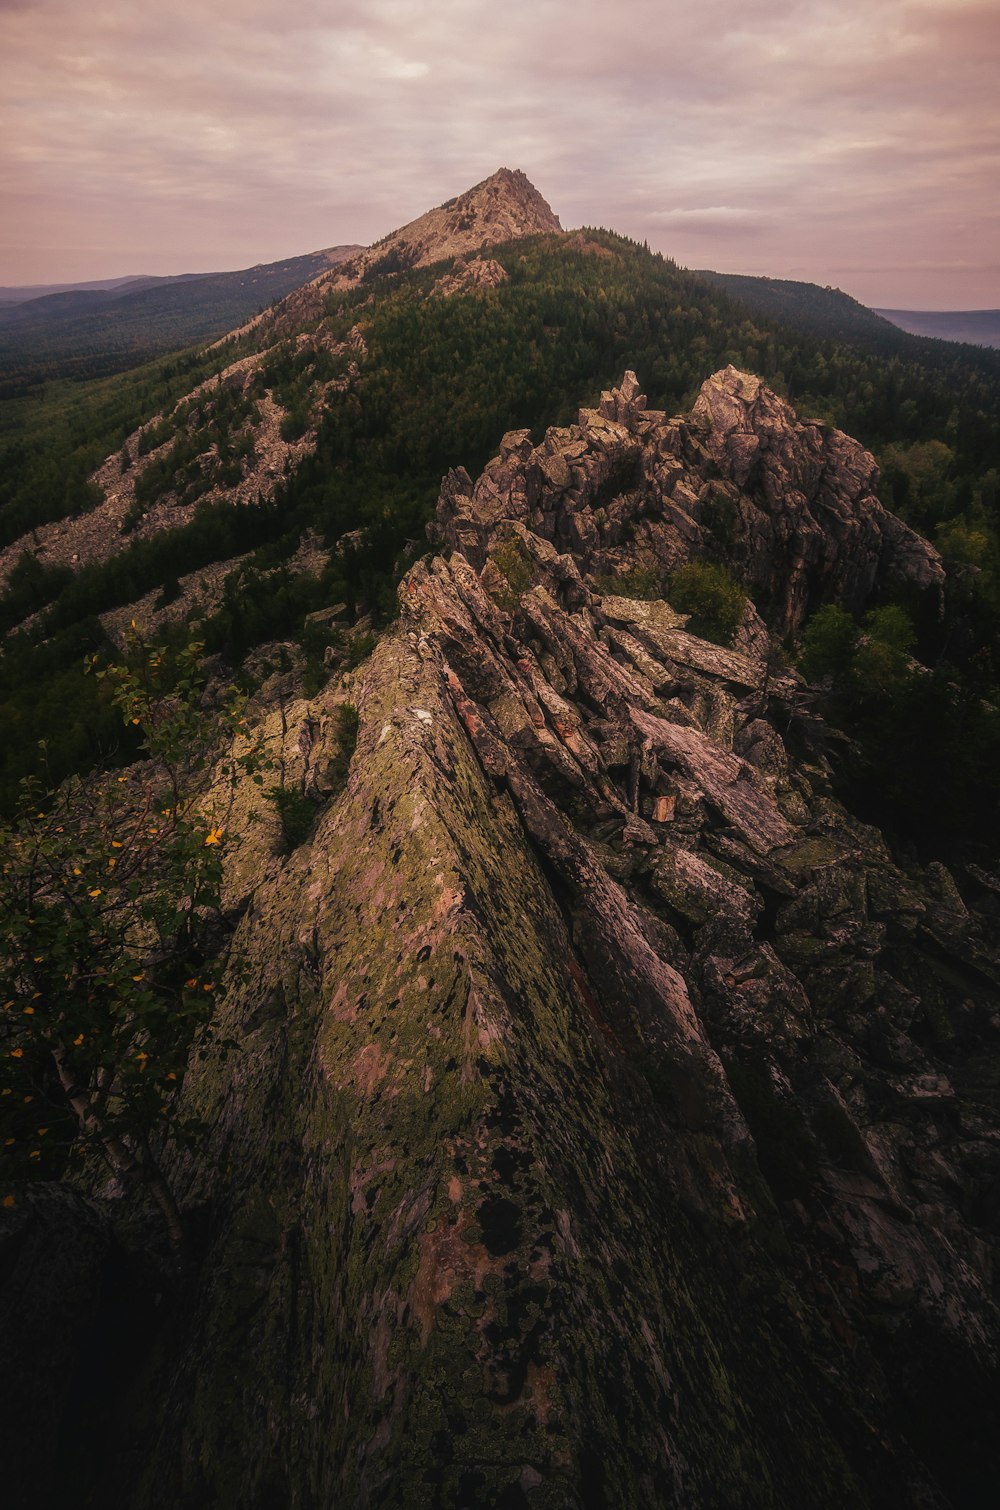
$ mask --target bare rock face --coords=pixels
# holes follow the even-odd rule
[[[508,275],[502,264],[491,258],[475,257],[468,262],[458,261],[455,266],[453,272],[439,279],[433,291],[443,296],[464,292],[488,290],[499,287],[508,281]]]
[[[994,1087],[1000,1004],[994,877],[903,862],[831,797],[794,674],[773,677],[759,620],[730,651],[695,638],[668,604],[595,591],[586,575],[655,548],[666,562],[696,550],[709,458],[740,515],[731,559],[753,565],[753,530],[788,530],[791,576],[779,619],[793,620],[814,589],[809,563],[825,563],[852,592],[908,561],[937,581],[934,552],[887,523],[871,496],[871,460],[850,440],[804,425],[755,381],[730,370],[709,381],[687,421],[650,416],[632,379],[538,449],[516,431],[477,481],[453,471],[442,488],[438,525],[451,553],[415,564],[401,586],[401,620],[365,664],[310,709],[309,759],[318,771],[334,756],[335,700],[356,702],[361,725],[347,789],[323,811],[311,839],[284,861],[269,857],[248,814],[232,900],[248,907],[241,940],[250,968],[228,993],[218,1027],[242,1052],[191,1067],[185,1091],[213,1130],[210,1146],[173,1169],[185,1205],[211,1213],[204,1264],[180,1317],[155,1340],[109,1463],[105,1500],[144,1509],[189,1506],[799,1507],[985,1506],[994,1492],[992,1431],[1000,1325],[995,1294],[1000,1156]]]
[[[771,627],[782,633],[799,628],[808,614],[823,602],[834,600],[859,611],[879,587],[902,582],[939,596],[945,572],[937,551],[878,503],[875,460],[856,441],[817,422],[800,422],[792,409],[757,378],[729,367],[707,379],[689,416],[676,420],[649,409],[632,373],[593,410],[581,411],[578,426],[549,431],[538,449],[520,431],[504,439],[499,455],[476,484],[457,472],[447,479],[439,520],[445,542],[477,556],[476,543],[500,518],[519,519],[559,549],[571,552],[581,571],[599,576],[621,574],[639,565],[667,572],[691,558],[708,555],[728,564],[766,608]]]

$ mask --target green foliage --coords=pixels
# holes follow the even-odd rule
[[[197,796],[200,777],[238,717],[235,711],[213,718],[202,710],[201,647],[193,644],[169,659],[134,639],[133,664],[94,669],[127,727],[140,731],[146,760],[121,775],[70,781],[53,791],[34,778],[25,780],[14,821],[0,829],[0,998],[0,1127],[3,1135],[4,1179],[58,1175],[74,1147],[97,1147],[122,1179],[144,1184],[161,1205],[173,1241],[181,1240],[178,1212],[152,1153],[152,1140],[196,1138],[198,1121],[179,1113],[178,1093],[192,1048],[207,1042],[220,962],[206,959],[205,940],[219,917],[224,820],[204,815]]]
[[[956,489],[952,480],[955,468],[955,457],[952,449],[940,439],[916,441],[907,446],[889,445],[884,452],[882,459],[882,482],[891,506],[919,528],[925,531],[939,521],[950,517],[954,510]]]
[[[245,465],[252,462],[255,454],[251,427],[260,419],[252,394],[237,386],[229,388],[218,385],[188,403],[153,431],[152,438],[158,445],[170,435],[174,438],[168,449],[144,464],[134,483],[135,506],[129,522],[134,524],[151,505],[170,492],[176,494],[178,503],[189,506],[211,490],[235,487],[243,477]]]
[[[0,401],[0,545],[7,545],[43,523],[90,512],[102,499],[101,490],[89,481],[90,475],[138,427],[163,410],[170,410],[176,401],[219,364],[219,356],[183,352],[125,375],[82,385],[66,380],[48,383],[37,396]],[[169,437],[163,433],[156,444]]]
[[[894,603],[869,612],[860,627],[837,605],[828,605],[815,614],[805,629],[800,666],[808,678],[829,677],[832,685],[823,712],[852,737],[853,749],[837,770],[839,786],[846,799],[869,820],[916,843],[928,853],[949,853],[962,846],[991,850],[1000,837],[996,773],[1000,768],[1000,719],[996,699],[996,675],[990,655],[982,652],[962,668],[942,660],[933,670],[913,661],[916,633],[910,616]]]
[[[735,543],[740,511],[734,501],[724,493],[716,492],[708,496],[700,506],[700,522],[709,533],[711,547],[722,554],[729,552]]]
[[[348,648],[347,658],[349,668],[352,669],[361,664],[372,652],[377,642],[377,637],[373,632],[360,635],[356,635],[351,638]]]
[[[818,610],[809,621],[804,632],[800,664],[804,675],[810,680],[817,680],[827,675],[838,676],[846,672],[852,664],[860,633],[853,617],[838,605],[830,603]]]
[[[690,615],[687,627],[690,632],[722,645],[730,645],[742,618],[747,601],[746,594],[721,567],[709,562],[691,561],[673,573],[670,584],[670,602],[675,609]]]
[[[864,625],[870,640],[901,656],[909,656],[916,647],[916,634],[911,618],[901,606],[890,604],[871,611],[865,616]]]
[[[665,581],[662,571],[652,566],[637,565],[627,570],[613,575],[599,575],[594,578],[595,591],[603,595],[615,595],[638,600],[649,601],[660,599],[665,595]]]
[[[16,321],[5,320],[0,327],[0,394],[21,392],[39,382],[71,373],[82,378],[125,371],[156,354],[227,332],[330,266],[325,255],[315,253],[239,271],[207,274],[138,289],[122,288],[97,299],[91,294],[82,307],[74,307],[71,295],[55,307],[47,300],[33,310],[22,309]]]

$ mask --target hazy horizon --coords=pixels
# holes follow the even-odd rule
[[[997,102],[1000,23],[991,0],[847,0],[837,8],[808,0],[761,0],[757,7],[707,0],[697,8],[639,0],[612,20],[604,6],[555,0],[516,0],[501,9],[478,0],[345,0],[332,11],[315,0],[223,0],[210,11],[184,0],[145,13],[113,0],[96,11],[65,0],[0,0],[6,90],[0,109],[0,285],[17,286],[239,269],[345,243],[367,244],[507,165],[524,171],[568,227],[598,223],[643,241],[687,266],[833,285],[871,306],[911,310],[974,310],[1000,307],[1000,107]]]

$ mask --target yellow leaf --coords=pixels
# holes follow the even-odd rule
[[[24,1052],[22,1048],[17,1048],[11,1051],[10,1057],[17,1059],[22,1058]]]
[[[16,1140],[12,1137],[5,1140],[4,1146],[7,1147],[13,1146]]]
[[[80,1033],[73,1041],[74,1046],[81,1046],[84,1041],[84,1034]]]
[[[40,1150],[32,1150],[29,1155],[29,1158],[34,1159],[39,1159],[41,1155],[40,1154]]]
[[[31,1095],[25,1095],[23,1098],[23,1103],[26,1105],[31,1103],[35,1098]]]
[[[141,982],[144,978],[144,973],[140,973],[133,976],[132,978],[134,982]]]
[[[80,867],[74,867],[73,872],[73,876],[78,876],[82,873]]]
[[[49,1130],[49,1127],[41,1127],[37,1129],[39,1137],[46,1135]]]
[[[23,1013],[26,1015],[34,1015],[35,1009],[30,1006],[23,1008]]]
[[[5,1096],[11,1095],[13,1093],[9,1087],[5,1087],[0,1091],[0,1095]]]
[[[111,840],[111,847],[117,849],[123,847],[120,841]]]
[[[139,725],[140,721],[139,717],[133,717],[131,721],[132,725]]]
[[[220,828],[212,828],[208,834],[204,842],[206,846],[214,845],[221,842],[223,835],[223,830]]]
[[[91,898],[99,897],[102,893],[101,888],[94,888],[88,893]]]
[[[166,1077],[167,1080],[172,1081],[176,1081],[177,1077],[175,1072],[169,1072]]]
[[[2,1205],[6,1208],[13,1208],[16,1204],[15,1197],[9,1193],[3,1199]]]
[[[34,963],[40,963],[44,961],[44,956],[34,956]]]

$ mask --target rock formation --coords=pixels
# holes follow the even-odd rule
[[[727,500],[723,555],[769,595],[773,625],[793,626],[825,596],[858,605],[895,574],[936,592],[942,571],[934,551],[877,505],[871,459],[850,439],[803,422],[757,381],[730,369],[710,379],[687,420],[648,413],[632,377],[539,448],[512,434],[478,481],[453,471],[442,488],[437,531],[448,552],[415,564],[400,587],[401,618],[368,660],[315,702],[281,710],[289,772],[306,759],[311,790],[330,793],[339,702],[356,703],[361,727],[346,790],[328,800],[307,843],[278,860],[247,791],[229,888],[250,970],[226,996],[219,1025],[241,1052],[191,1067],[186,1092],[212,1129],[207,1150],[176,1158],[173,1179],[204,1236],[200,1270],[130,1382],[109,1452],[102,1500],[132,1507],[631,1507],[985,1505],[991,1492],[998,1319],[993,1279],[1000,1175],[994,1080],[1000,1013],[996,875],[903,861],[835,801],[798,676],[769,670],[768,633],[753,614],[733,650],[698,640],[668,604],[610,591],[603,579],[644,560],[667,568],[704,548]]]
[[[881,588],[907,581],[914,589],[940,593],[945,573],[936,550],[881,506],[875,494],[878,471],[873,457],[851,438],[816,421],[804,422],[759,379],[730,367],[706,380],[689,416],[677,420],[647,408],[633,373],[593,411],[581,410],[578,426],[548,432],[540,448],[532,449],[527,431],[510,433],[475,488],[464,471],[452,472],[446,482],[439,515],[445,542],[481,567],[485,541],[500,518],[518,519],[574,559],[580,570],[600,576],[621,573],[639,564],[667,572],[692,557],[712,556],[729,564],[767,610],[770,624],[781,633],[796,629],[822,601],[836,600],[856,612]]]

